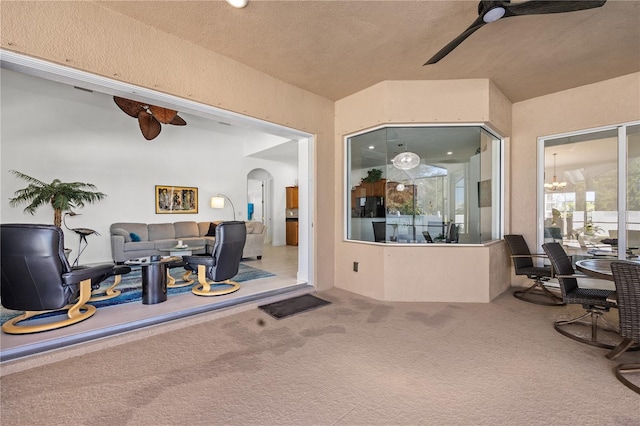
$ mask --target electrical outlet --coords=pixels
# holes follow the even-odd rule
[[[354,272],[358,272],[359,262],[353,262],[353,270]]]

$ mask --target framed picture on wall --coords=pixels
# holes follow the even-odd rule
[[[195,187],[171,186],[167,186],[155,185],[155,206],[156,214],[166,214],[185,213],[194,214],[198,213],[198,189]]]

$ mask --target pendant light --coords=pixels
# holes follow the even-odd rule
[[[556,173],[556,157],[557,153],[553,153],[554,159],[554,172],[553,179],[552,183],[546,183],[544,184],[544,188],[549,191],[555,191],[560,190],[565,188],[567,184],[566,182],[560,182],[557,180]]]

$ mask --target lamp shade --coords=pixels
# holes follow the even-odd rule
[[[211,198],[211,208],[213,208],[220,209],[225,207],[225,201],[224,197],[216,196],[215,196]]]

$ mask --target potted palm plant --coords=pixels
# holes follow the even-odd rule
[[[66,211],[70,211],[74,208],[83,207],[87,204],[99,201],[106,197],[106,194],[99,192],[91,191],[97,189],[95,185],[88,183],[74,182],[62,183],[59,179],[55,179],[50,183],[46,183],[27,175],[14,170],[9,171],[18,178],[26,181],[29,185],[25,188],[18,190],[14,193],[14,198],[10,198],[10,206],[15,207],[24,203],[30,203],[25,207],[24,211],[33,215],[38,208],[49,203],[53,207],[54,213],[54,225],[60,227],[62,223],[62,213]]]

